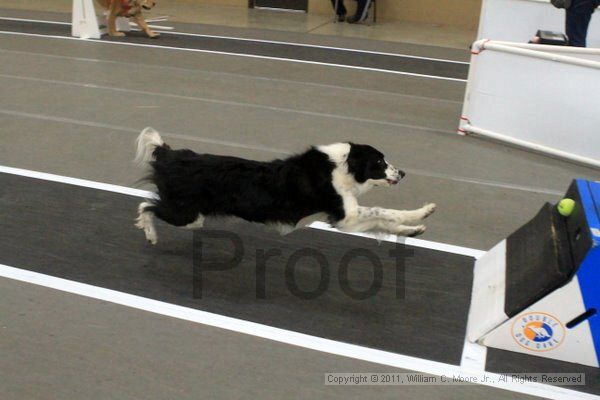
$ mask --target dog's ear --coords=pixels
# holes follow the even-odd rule
[[[348,172],[353,175],[356,181],[360,183],[367,181],[367,166],[364,161],[364,157],[361,157],[361,150],[360,146],[350,142],[350,150],[347,158]]]

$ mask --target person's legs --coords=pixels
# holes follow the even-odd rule
[[[333,6],[335,10],[337,16],[341,18],[337,19],[341,22],[345,16],[346,16],[347,12],[346,8],[345,8],[343,0],[337,0],[337,9],[335,9],[336,7],[336,0],[331,0]]]
[[[355,23],[363,21],[367,18],[369,6],[370,6],[371,0],[357,0],[357,8],[356,13],[354,16],[347,18],[347,22],[351,23]]]
[[[566,34],[569,40],[569,45],[577,47],[586,47],[586,40],[588,28],[591,18],[591,16],[594,11],[594,0],[573,0],[571,7],[566,12]]]

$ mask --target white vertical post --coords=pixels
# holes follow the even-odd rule
[[[118,31],[124,32],[128,32],[131,30],[131,26],[129,20],[129,18],[125,17],[117,17],[116,22],[116,27]]]
[[[94,7],[92,0],[73,0],[72,17],[72,36],[87,39],[89,38],[100,39],[101,35]]]

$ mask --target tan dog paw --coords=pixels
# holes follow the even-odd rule
[[[429,216],[434,213],[437,207],[436,204],[432,203],[431,203],[423,206],[421,209],[423,212],[423,218],[427,218]]]

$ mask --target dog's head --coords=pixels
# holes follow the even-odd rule
[[[396,184],[405,176],[404,172],[399,170],[385,160],[384,156],[381,152],[369,145],[350,143],[335,143],[330,145],[320,146],[316,149],[328,155],[330,160],[338,167],[334,180],[338,180],[337,185],[353,192],[357,195],[364,193],[375,186],[391,186]]]
[[[136,0],[140,7],[141,6],[143,9],[147,10],[151,10],[156,4],[156,0]]]
[[[380,186],[385,185],[389,186],[397,184],[406,174],[387,162],[383,154],[379,151],[371,146],[361,144],[349,143],[350,149],[347,158],[348,171],[354,178],[357,183],[361,185],[374,186]]]

